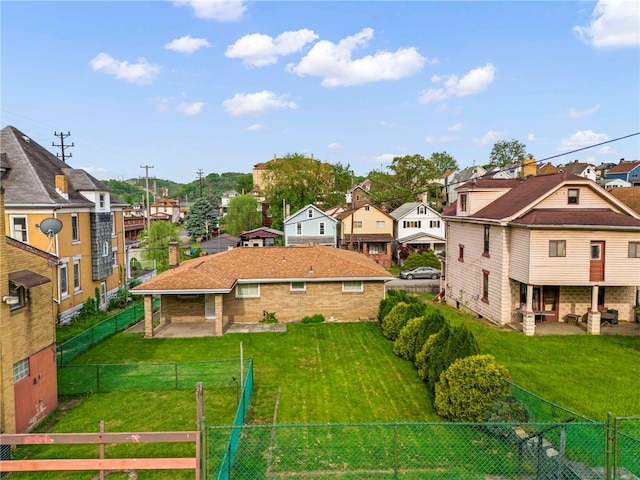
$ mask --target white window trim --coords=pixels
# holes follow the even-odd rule
[[[112,237],[116,237],[117,236],[115,223],[115,219],[116,217],[114,212],[111,212],[112,228]]]
[[[118,248],[116,247],[112,247],[112,255],[113,265],[112,265],[114,269],[119,267],[118,266],[117,256]],[[115,256],[114,254],[115,252]]]
[[[10,223],[10,237],[25,243],[29,243],[29,237],[28,220],[27,215],[9,215]],[[25,229],[24,231],[26,238],[25,240],[18,238],[15,234],[15,219],[20,218],[25,218]]]
[[[290,292],[306,292],[306,282],[291,282],[290,285]],[[299,288],[297,288],[293,285],[295,284],[301,284],[303,285]]]
[[[72,236],[72,244],[79,244],[80,242],[80,229],[79,218],[77,213],[73,213],[72,215],[71,213],[71,218],[72,226],[71,224]],[[77,237],[73,239],[73,228],[74,218],[75,220]]]
[[[25,378],[29,377],[30,373],[29,364],[29,358],[16,362],[13,366],[13,372],[14,384],[21,380]]]
[[[61,289],[60,293],[62,298],[65,298],[69,296],[69,284],[68,263],[68,259],[62,259],[60,267],[60,289]],[[63,285],[62,278],[66,276],[66,290],[62,290],[62,283]],[[63,277],[63,270],[66,273]]]
[[[364,290],[364,285],[362,281],[343,281],[342,284],[342,292],[345,293],[362,293]],[[354,288],[348,287],[347,284],[352,284],[353,286],[358,288]],[[354,285],[359,282],[359,286]]]
[[[73,277],[74,289],[74,293],[77,293],[82,291],[80,259],[74,257],[73,266]],[[77,271],[78,275],[76,275],[76,264],[77,266]],[[77,287],[76,284],[76,278],[77,280]]]
[[[259,298],[260,296],[260,284],[258,283],[245,283],[243,284],[237,284],[235,290],[235,294],[236,298]],[[253,285],[257,286],[257,294],[248,294],[244,295],[240,293],[239,289],[241,286],[245,286],[247,285]]]

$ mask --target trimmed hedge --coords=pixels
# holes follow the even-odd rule
[[[306,316],[301,319],[301,323],[321,323],[325,321],[325,317],[321,314],[315,314],[311,316]]]
[[[401,302],[408,304],[416,303],[420,301],[414,294],[410,294],[403,290],[389,290],[384,299],[380,301],[378,317],[379,323],[382,323],[383,319],[388,315],[395,305]]]
[[[399,331],[404,325],[406,323],[405,319],[405,315],[409,308],[409,306],[404,302],[398,302],[383,319],[381,326],[383,335],[390,340],[395,340]]]
[[[428,322],[428,318],[424,316],[411,319],[407,323],[401,330],[394,344],[393,349],[394,354],[409,361],[414,362],[415,358],[415,350],[418,333],[422,324]]]

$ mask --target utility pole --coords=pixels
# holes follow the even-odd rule
[[[198,169],[197,173],[199,181],[199,197],[202,198],[202,181],[203,171],[202,169]]]
[[[149,177],[148,172],[150,168],[154,168],[153,164],[152,166],[146,165],[140,166],[140,168],[145,168],[146,190],[146,224],[147,230],[149,229],[150,221],[150,216],[149,193]]]
[[[73,154],[69,153],[67,156],[65,153],[65,148],[75,147],[73,141],[71,145],[64,145],[64,139],[69,136],[70,136],[70,132],[67,132],[67,134],[54,132],[54,136],[60,137],[60,144],[56,144],[52,141],[52,146],[61,148],[61,155],[56,152],[56,157],[61,158],[62,161],[66,163],[66,158],[71,158]]]

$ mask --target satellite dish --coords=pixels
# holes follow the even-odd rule
[[[61,221],[55,218],[47,218],[42,221],[39,225],[37,225],[40,230],[46,235],[50,238],[57,234],[61,231],[63,225]]]

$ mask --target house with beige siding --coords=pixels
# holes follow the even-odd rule
[[[345,320],[376,319],[379,303],[385,297],[385,282],[395,278],[374,261],[359,253],[311,243],[298,246],[262,248],[240,247],[210,256],[205,256],[178,264],[178,244],[173,242],[170,246],[170,269],[131,290],[132,294],[145,296],[145,336],[153,337],[158,328],[166,328],[172,323],[199,323],[213,335],[222,335],[231,324],[258,323],[266,312],[273,312],[280,322],[296,321],[305,316],[321,314],[328,320]],[[154,328],[152,308],[152,298],[155,294],[161,297],[160,324]]]
[[[565,173],[552,175],[532,176],[522,179],[475,179],[457,188],[457,202],[442,213],[446,223],[447,247],[441,282],[446,301],[498,324],[520,326],[526,335],[534,335],[536,322],[568,322],[585,321],[587,332],[598,335],[602,322],[633,321],[640,283],[640,215],[591,180]]]
[[[0,241],[0,432],[11,433],[24,433],[29,431],[56,409],[58,405],[55,332],[55,314],[52,302],[53,292],[52,278],[55,274],[59,258],[7,236],[1,235]],[[0,232],[4,232],[4,189],[0,184]],[[7,165],[2,158],[2,172],[6,172]]]

